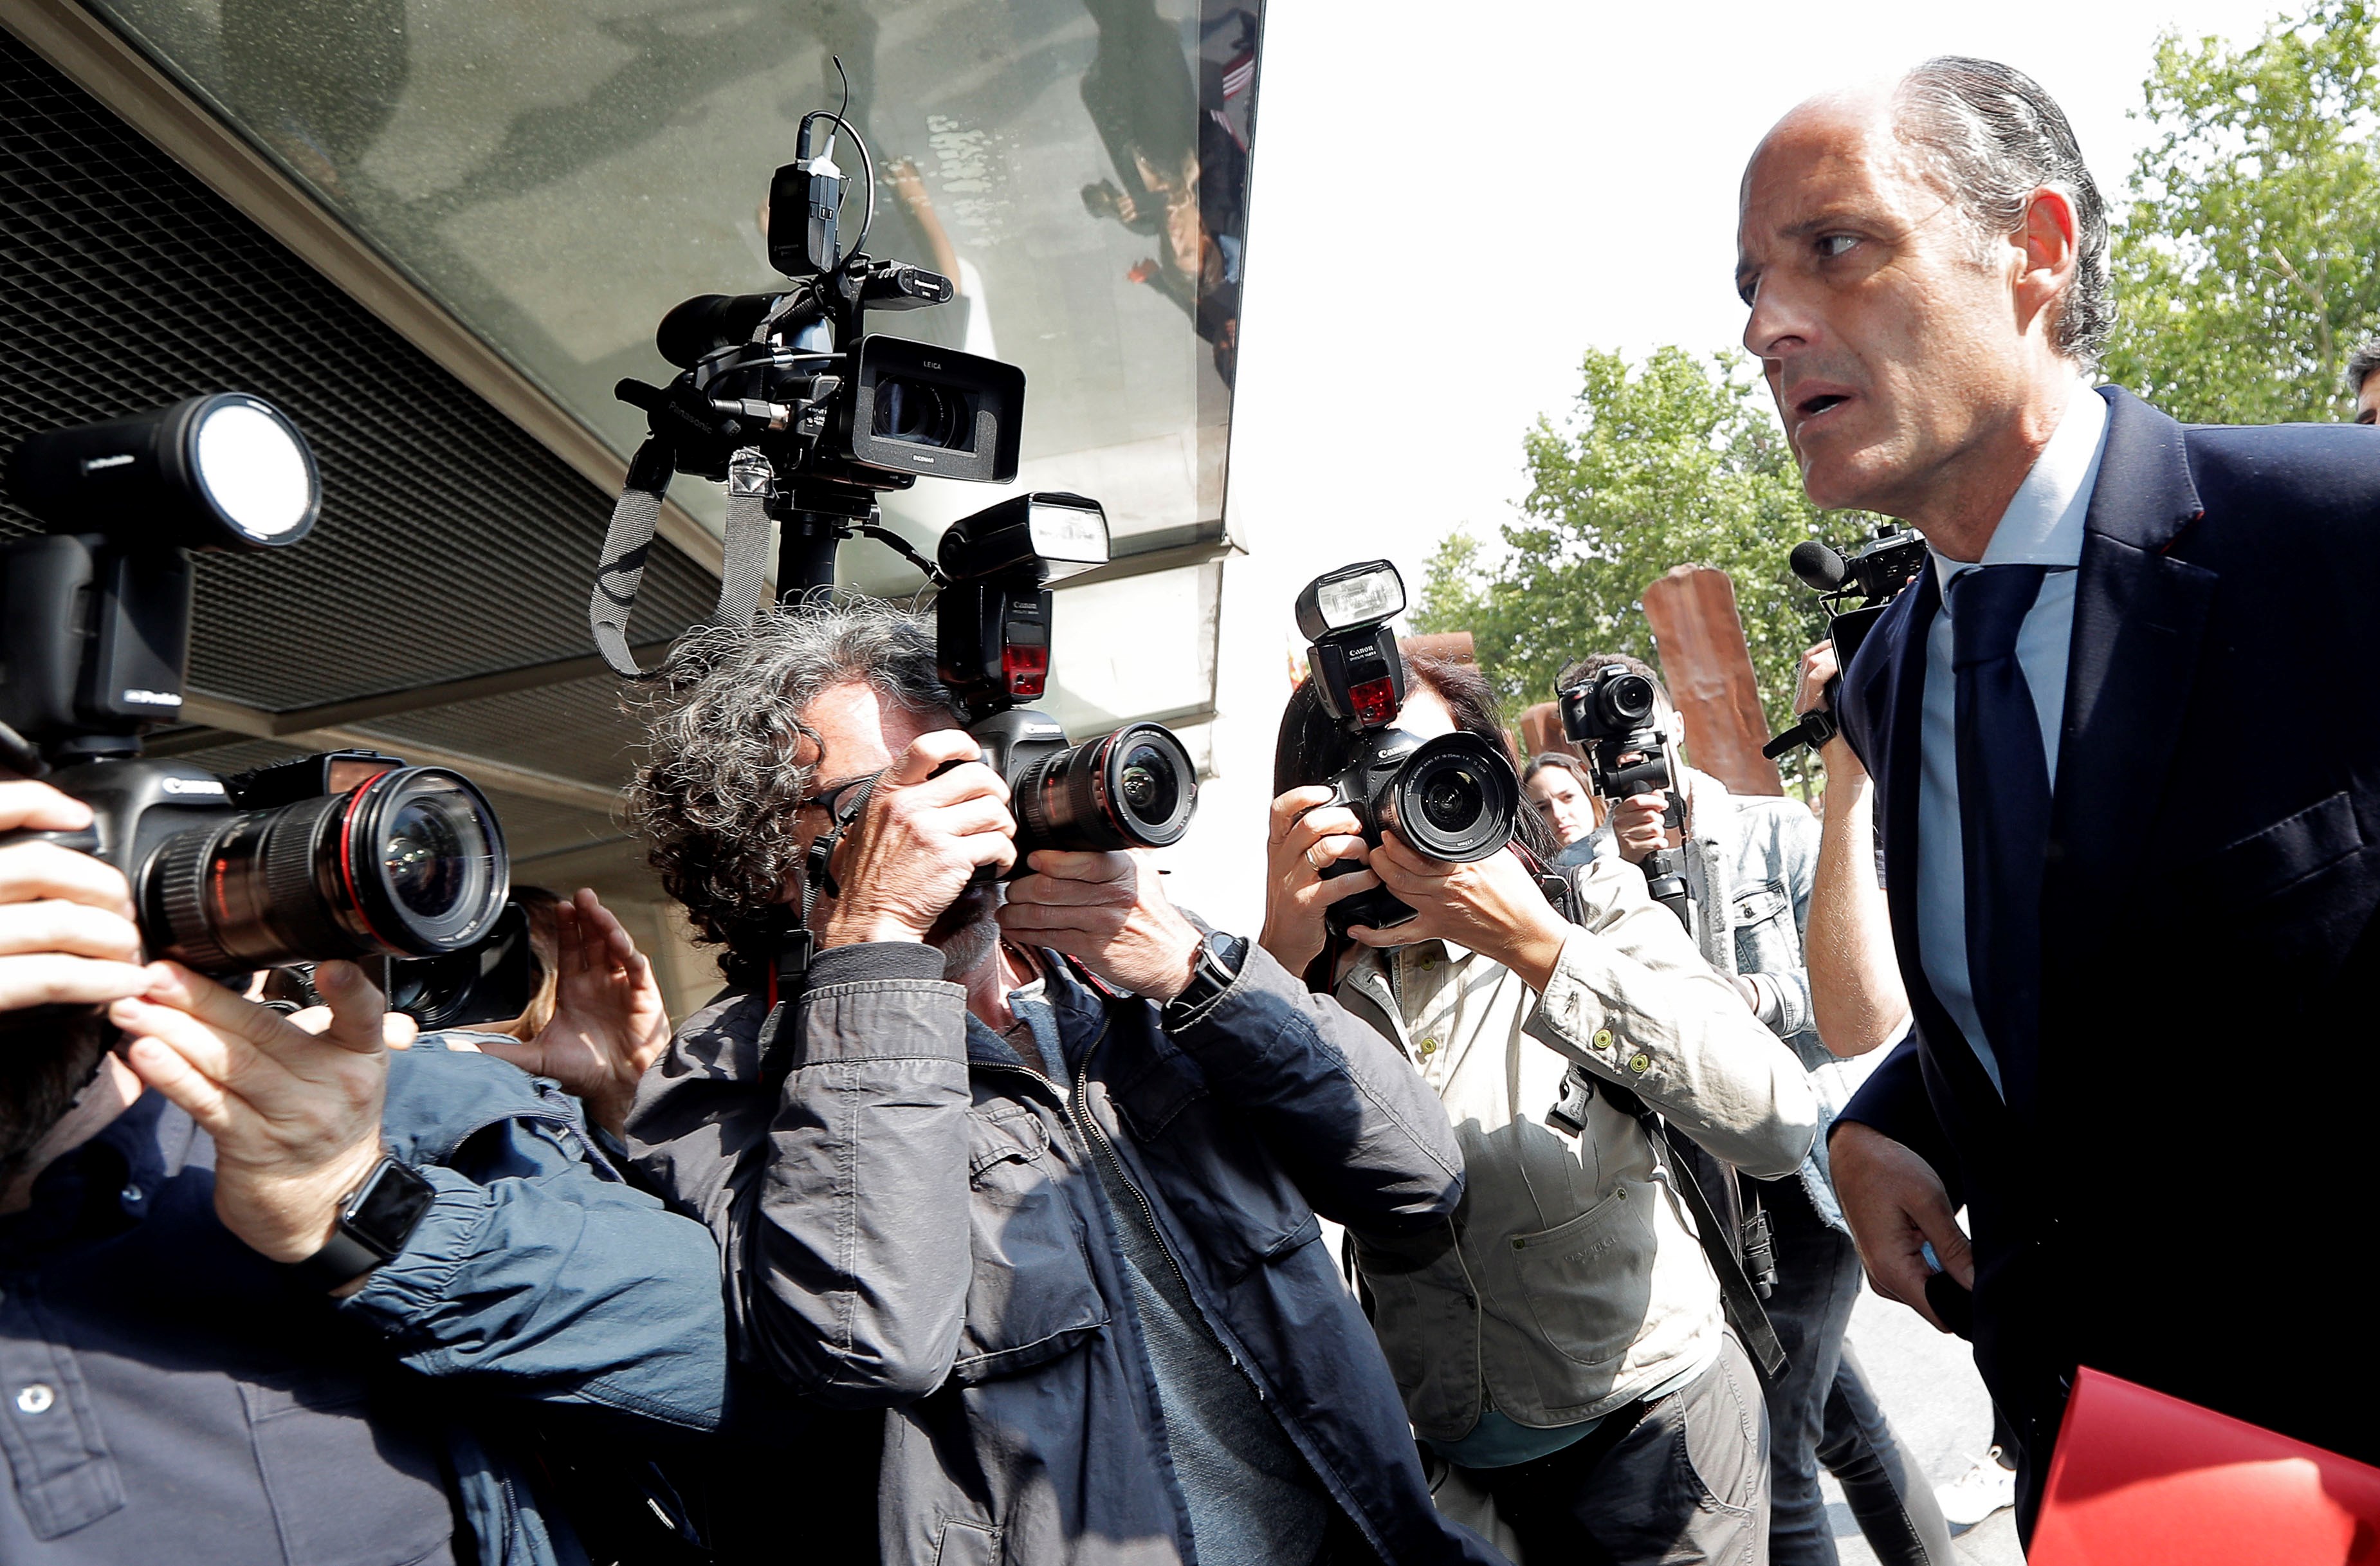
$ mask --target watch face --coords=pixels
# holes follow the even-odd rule
[[[434,1190],[421,1176],[394,1159],[384,1159],[343,1214],[342,1228],[358,1240],[390,1256],[401,1250],[419,1219],[434,1196]]]

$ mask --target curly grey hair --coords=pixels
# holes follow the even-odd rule
[[[2380,370],[2380,335],[2376,335],[2362,342],[2353,349],[2346,364],[2345,382],[2350,397],[2359,397],[2366,382],[2375,370]]]
[[[1902,78],[1894,92],[1895,124],[1900,139],[1926,157],[1967,223],[1979,259],[2022,226],[2034,191],[2046,187],[2063,190],[2073,202],[2078,228],[2076,271],[2055,322],[2053,343],[2066,358],[2095,369],[2113,334],[2115,311],[2110,266],[2110,228],[2105,202],[2082,155],[2070,122],[2054,100],[2032,78],[2004,64],[1972,57],[1940,56],[1924,62]]]
[[[749,626],[710,628],[681,642],[663,665],[664,695],[648,730],[648,759],[631,785],[628,813],[668,893],[686,908],[701,940],[726,945],[721,966],[765,957],[781,892],[799,868],[796,809],[813,787],[817,735],[803,715],[822,693],[845,684],[868,684],[886,702],[916,714],[955,713],[955,703],[937,674],[934,637],[929,622],[880,601],[858,599],[848,603],[764,611]],[[813,745],[811,760],[795,761],[805,738]]]

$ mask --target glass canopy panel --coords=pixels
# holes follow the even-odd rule
[[[877,329],[1007,359],[1027,374],[1020,488],[1075,490],[1104,503],[1120,555],[1220,538],[1262,0],[141,0],[89,2],[625,457],[643,437],[643,416],[613,397],[619,378],[667,381],[652,328],[682,298],[783,286],[765,259],[760,213],[771,170],[791,158],[803,113],[838,106],[848,73],[848,112],[875,153],[877,217],[866,249],[952,275],[961,297],[944,308],[873,317]],[[1012,487],[929,481],[883,500],[888,523],[919,543]],[[842,552],[845,582],[880,592],[913,589],[917,577],[880,546],[856,542]],[[1123,683],[1213,658],[1144,639]],[[715,487],[681,476],[671,494],[715,527],[722,507]],[[853,179],[844,232],[856,230],[864,194]]]

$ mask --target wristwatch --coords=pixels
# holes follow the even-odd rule
[[[1235,980],[1246,952],[1246,941],[1217,931],[1208,931],[1194,953],[1191,977],[1184,990],[1160,1009],[1160,1024],[1168,1034],[1177,1033],[1201,1020]]]
[[[334,1235],[319,1252],[288,1266],[302,1282],[327,1292],[339,1288],[399,1254],[435,1196],[435,1188],[423,1176],[394,1156],[384,1156],[360,1184],[339,1202]]]

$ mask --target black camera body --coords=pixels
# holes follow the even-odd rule
[[[1071,744],[1056,719],[1020,704],[1043,695],[1051,660],[1052,582],[1104,563],[1109,550],[1105,517],[1097,503],[1073,494],[1038,492],[1018,496],[951,525],[940,543],[940,566],[949,582],[936,601],[938,672],[964,710],[985,760],[1007,783],[1017,825],[1015,875],[1028,874],[1024,858],[1035,849],[1111,851],[1172,845],[1186,832],[1196,804],[1196,766],[1179,740],[1160,723],[1132,722],[1079,745]]]
[[[1805,540],[1791,551],[1788,564],[1797,577],[1820,596],[1829,613],[1828,636],[1836,655],[1839,672],[1847,672],[1861,644],[1894,598],[1925,568],[1929,551],[1922,536],[1887,522],[1878,524],[1869,540],[1846,556],[1817,540]],[[1814,751],[1830,741],[1840,730],[1830,685],[1828,708],[1815,710],[1763,746],[1763,755],[1774,759],[1806,743]]]
[[[1608,799],[1674,791],[1677,772],[1669,736],[1658,718],[1658,694],[1651,680],[1617,663],[1593,671],[1579,684],[1558,693],[1565,736],[1584,748],[1596,793]],[[1647,854],[1641,866],[1651,896],[1679,917],[1691,934],[1696,929],[1691,894],[1677,850],[1662,848]]]
[[[48,840],[94,855],[120,869],[129,882],[146,952],[216,976],[328,958],[429,955],[465,947],[483,936],[504,903],[508,873],[502,830],[488,801],[461,775],[368,752],[330,753],[225,779],[175,760],[141,759],[142,734],[180,710],[192,611],[192,549],[255,551],[302,540],[320,511],[318,470],[298,428],[270,405],[241,394],[215,394],[128,419],[33,436],[8,461],[10,492],[55,530],[0,545],[0,765],[48,782],[91,807],[93,825],[78,832],[13,832],[4,841]]]
[[[656,332],[656,348],[684,372],[664,387],[622,379],[614,395],[647,413],[650,436],[629,468],[628,490],[662,495],[674,471],[730,482],[730,498],[755,498],[778,527],[777,589],[787,601],[832,588],[838,543],[858,533],[896,541],[877,524],[877,494],[912,487],[919,476],[1005,483],[1018,472],[1026,376],[1017,367],[953,348],[866,331],[868,313],[930,308],[957,297],[952,280],[904,261],[868,257],[860,249],[875,210],[873,166],[863,140],[839,115],[819,110],[802,119],[794,161],[778,168],[770,186],[767,245],[771,263],[794,281],[784,291],[694,297],[669,311]],[[861,155],[868,217],[846,249],[839,234],[847,181],[832,154],[844,134]],[[730,475],[737,452],[757,451],[765,473]],[[627,569],[627,556],[607,545],[604,574]],[[731,574],[759,568],[731,558]],[[764,548],[765,528],[748,547]]]
[[[1372,561],[1343,567],[1309,582],[1295,602],[1297,625],[1309,642],[1309,672],[1325,708],[1351,738],[1352,756],[1329,783],[1333,803],[1354,812],[1366,843],[1376,848],[1391,830],[1418,852],[1444,862],[1474,862],[1504,849],[1517,827],[1521,786],[1511,761],[1498,746],[1463,731],[1426,740],[1396,726],[1407,689],[1407,677],[1390,622],[1405,607],[1401,577],[1389,561]],[[1415,910],[1382,886],[1341,900],[1326,909],[1326,927],[1342,938],[1353,926],[1387,929],[1412,919]],[[1324,880],[1360,872],[1365,866],[1342,859],[1321,870]]]

